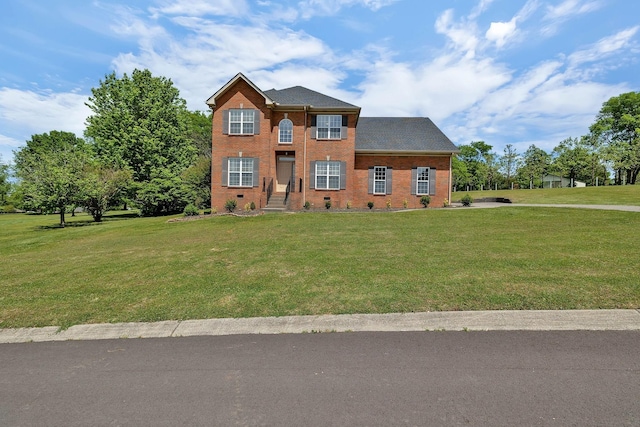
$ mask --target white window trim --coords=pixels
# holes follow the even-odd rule
[[[342,115],[316,115],[316,139],[321,140],[336,140],[342,138]],[[322,118],[328,118],[328,126],[318,126]],[[327,137],[320,137],[320,129],[326,129],[327,133]],[[338,123],[338,127],[332,127],[331,123],[333,119],[336,119]],[[331,129],[337,130],[337,136],[331,137]]]
[[[429,178],[430,168],[428,167],[418,167],[417,169],[416,182],[416,195],[429,195],[429,189],[430,185]],[[426,183],[426,192],[420,192],[420,183]],[[423,172],[426,173],[426,179],[422,178],[421,180],[421,171],[425,171]]]
[[[320,190],[340,190],[341,186],[340,179],[341,172],[340,167],[340,161],[317,161],[315,165],[315,189]],[[319,176],[326,177],[326,187],[318,187],[318,180]],[[323,164],[326,164],[327,173],[320,175],[318,172],[319,166]],[[337,176],[337,185],[335,188],[329,186],[330,181],[330,177],[334,177]],[[330,165],[332,164],[338,164],[338,169],[337,174],[331,174],[330,171],[331,170]]]
[[[281,120],[279,124],[278,137],[278,143],[281,144],[292,144],[293,142],[293,123],[290,119],[286,118]],[[289,141],[283,141],[282,138],[282,130],[281,128],[283,123],[286,123],[290,124],[291,128],[291,140]]]
[[[387,167],[385,166],[374,166],[373,183],[373,194],[378,195],[383,195],[387,194],[386,191]],[[382,182],[383,187],[383,191],[376,191],[376,183],[378,182]],[[383,178],[379,180],[376,176],[376,171],[379,170],[383,171]]]
[[[252,109],[230,109],[229,112],[229,124],[228,135],[251,135],[255,134],[255,111]],[[232,116],[233,112],[240,112],[240,121],[236,121],[232,120]],[[232,132],[232,124],[240,124],[240,132]],[[245,124],[249,124],[247,123],[251,123],[252,132],[244,132]],[[248,120],[249,112],[251,112],[251,120]]]
[[[254,158],[240,158],[236,157],[234,158],[229,158],[227,168],[227,183],[228,187],[232,187],[243,188],[253,187],[253,176]],[[239,159],[239,171],[231,171],[231,162]],[[239,175],[239,184],[231,184],[231,177],[232,173]],[[243,175],[250,175],[250,181],[248,185],[243,185]],[[251,167],[249,172],[243,172],[243,163],[250,163]]]

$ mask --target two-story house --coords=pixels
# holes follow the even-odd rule
[[[428,118],[361,117],[359,107],[299,86],[278,90],[261,90],[240,72],[206,101],[213,113],[212,158],[212,207],[222,211],[227,200],[235,199],[240,207],[253,201],[257,208],[274,207],[300,211],[308,201],[312,208],[324,208],[328,200],[333,208],[366,208],[371,201],[377,209],[385,206],[419,208],[422,195],[430,195],[431,206],[440,207],[451,197],[451,158],[459,150]]]

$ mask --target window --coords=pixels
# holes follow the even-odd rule
[[[293,124],[291,120],[287,119],[282,119],[279,124],[279,143],[290,144],[292,143]]]
[[[340,161],[317,161],[315,165],[316,166],[315,175],[315,188],[319,189],[340,190]]]
[[[417,167],[416,194],[419,195],[429,195],[429,167]]]
[[[234,135],[247,135],[254,134],[254,120],[255,110],[251,109],[230,109],[229,112],[229,134]]]
[[[382,166],[375,166],[374,169],[374,183],[373,194],[386,194],[386,176],[387,168]]]
[[[252,187],[254,183],[253,184],[254,158],[228,158],[228,186],[243,187]]]
[[[342,131],[342,120],[343,120],[341,115],[318,115],[316,120],[317,132],[317,139],[341,139]]]

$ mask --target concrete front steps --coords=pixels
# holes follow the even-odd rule
[[[275,193],[271,195],[271,196],[266,206],[262,210],[266,212],[280,212],[285,211],[289,209],[288,203],[285,203],[285,199],[286,195],[285,193]]]

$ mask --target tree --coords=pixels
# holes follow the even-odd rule
[[[96,154],[104,165],[118,169],[127,169],[131,171],[135,192],[134,197],[141,203],[144,194],[145,212],[161,213],[158,209],[147,206],[150,200],[163,200],[163,195],[150,196],[149,192],[163,187],[150,183],[155,180],[177,183],[181,174],[191,165],[196,156],[197,149],[193,141],[188,138],[188,116],[185,102],[180,96],[170,79],[152,76],[150,71],[134,70],[131,76],[125,74],[119,79],[114,73],[107,75],[98,88],[94,88],[87,104],[93,113],[87,120],[86,136],[92,140]],[[188,201],[184,200],[176,206],[172,204],[163,204],[164,207],[174,206],[180,211]]]
[[[550,156],[543,150],[533,145],[531,145],[524,154],[521,168],[518,170],[520,184],[530,188],[542,186],[542,180],[546,172],[550,162]]]
[[[191,194],[192,202],[199,207],[210,207],[211,203],[211,173],[212,127],[212,115],[199,112],[187,112],[188,124],[188,138],[198,150],[198,156],[194,163],[182,174],[184,182]]]
[[[486,185],[491,186],[496,177],[497,171],[495,163],[495,154],[490,151],[492,146],[487,144],[483,141],[475,141],[467,145],[463,145],[459,146],[460,152],[457,158],[465,165],[468,176],[466,186],[473,187],[479,189]],[[460,167],[458,169],[463,170]]]
[[[206,114],[200,111],[190,112],[192,111],[186,111],[187,125],[187,137],[192,143],[196,147],[198,156],[211,158],[212,152],[212,113]]]
[[[512,144],[507,144],[504,149],[504,154],[500,160],[500,168],[505,177],[506,182],[507,186],[510,186],[516,173],[519,166],[519,155],[515,149]]]
[[[559,143],[553,150],[552,155],[552,169],[560,175],[575,181],[585,181],[589,178],[590,172],[590,164],[589,153],[578,138],[567,138]]]
[[[612,162],[616,175],[616,184],[635,184],[640,170],[640,92],[628,92],[612,98],[605,102],[590,129],[591,133],[603,143],[606,159]]]
[[[9,166],[2,163],[2,158],[0,155],[0,207],[4,206],[7,202],[7,198],[9,194],[11,188],[11,184],[9,180]]]
[[[106,167],[95,161],[90,164],[87,164],[83,172],[83,191],[81,199],[81,204],[93,218],[95,222],[100,222],[105,212],[112,206],[121,201],[121,197],[130,184],[132,174],[129,170],[123,169],[118,170]]]
[[[68,207],[80,204],[82,191],[82,172],[90,154],[90,147],[81,139],[69,132],[51,131],[51,132],[32,136],[31,140],[27,141],[27,145],[14,153],[16,176],[21,179],[21,185],[27,207],[41,210],[45,212],[60,212],[60,226],[65,227],[65,213]]]

